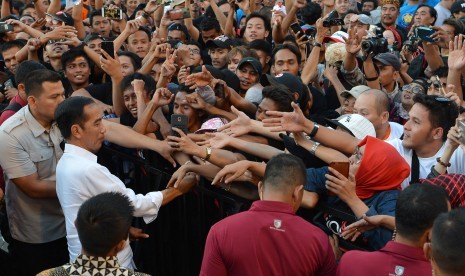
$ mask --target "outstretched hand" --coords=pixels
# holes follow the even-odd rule
[[[218,172],[212,182],[212,185],[217,185],[221,183],[225,183],[227,184],[237,180],[242,176],[246,176],[251,179],[253,175],[247,170],[251,167],[251,162],[247,160],[242,160],[226,166]]]
[[[241,136],[247,134],[252,131],[252,121],[245,113],[238,110],[233,106],[231,106],[231,111],[238,117],[229,123],[219,128],[218,131],[221,132],[225,133],[233,137],[236,137]]]
[[[291,132],[306,132],[306,123],[311,121],[307,120],[303,113],[298,104],[292,102],[291,104],[295,111],[291,112],[269,111],[265,112],[268,116],[272,116],[273,118],[264,119],[262,124],[266,127],[271,127],[271,132],[280,132],[284,131]]]

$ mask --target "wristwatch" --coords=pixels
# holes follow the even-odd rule
[[[317,42],[315,40],[312,44],[313,47],[320,47],[321,49],[322,46],[323,45]]]
[[[149,13],[144,10],[143,9],[142,17],[146,19],[148,19],[150,17],[150,13]]]
[[[207,147],[206,150],[206,157],[202,159],[202,161],[207,162],[210,158],[212,153],[212,149],[211,147]]]
[[[315,138],[314,137],[317,133],[319,129],[320,126],[318,125],[320,124],[314,123],[314,126],[312,130],[309,134],[310,139],[311,138]]]
[[[315,155],[316,150],[320,144],[319,142],[313,142],[313,145],[311,149],[310,148],[310,153],[313,155]]]

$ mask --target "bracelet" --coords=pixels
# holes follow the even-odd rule
[[[443,162],[440,158],[439,156],[436,160],[439,164],[445,167],[446,167],[446,168],[451,166],[451,164],[449,161],[447,164]]]
[[[310,153],[313,155],[315,155],[315,153],[317,149],[320,144],[319,142],[314,142],[312,148],[310,149]]]
[[[226,191],[229,192],[231,188],[231,184],[230,184],[226,187],[228,188],[222,188]]]
[[[323,45],[317,42],[313,42],[312,45],[314,47],[320,47],[321,49],[322,46]]]
[[[309,137],[312,138],[316,135],[318,131],[320,126],[318,125],[320,124],[314,123],[314,126],[312,130],[309,134]]]
[[[378,76],[372,78],[368,78],[365,74],[365,80],[368,81],[375,81],[380,77]]]
[[[192,163],[191,162],[191,160],[189,160],[182,165],[185,165]]]
[[[206,157],[202,159],[202,161],[207,162],[210,158],[212,153],[212,149],[211,147],[207,147],[206,150]]]
[[[145,10],[143,10],[142,17],[146,19],[148,19],[150,16],[149,12],[148,14]]]

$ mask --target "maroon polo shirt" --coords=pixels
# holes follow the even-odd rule
[[[431,276],[432,272],[432,268],[430,263],[425,257],[422,248],[418,248],[392,241],[390,241],[380,250],[375,252],[349,251],[343,255],[339,263],[337,275],[355,275],[359,276],[370,275],[386,275],[419,276],[426,275]]]
[[[208,235],[200,275],[220,276],[225,275],[255,276],[264,275],[334,275],[336,271],[336,265],[334,255],[327,236],[324,232],[295,214],[289,204],[283,202],[269,201],[257,201],[252,204],[250,210],[228,217],[214,225]]]

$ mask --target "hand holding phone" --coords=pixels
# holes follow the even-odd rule
[[[171,117],[171,128],[177,128],[181,130],[186,134],[187,134],[188,130],[187,128],[188,124],[188,116],[183,114],[172,114]],[[171,136],[173,136],[180,137],[180,136],[177,132],[172,129],[171,130]]]
[[[349,162],[331,162],[329,166],[330,167],[337,171],[345,177],[348,178],[349,176]],[[330,172],[330,175],[335,175]]]
[[[302,29],[299,23],[295,22],[296,23],[291,24],[291,26],[290,26],[293,32],[295,33],[297,39],[297,35],[299,37],[305,36],[304,41],[307,41],[308,39],[308,38],[305,34],[305,33]]]
[[[114,50],[114,46],[113,41],[102,41],[101,45],[101,49],[102,49],[107,53],[114,59],[115,57]]]

